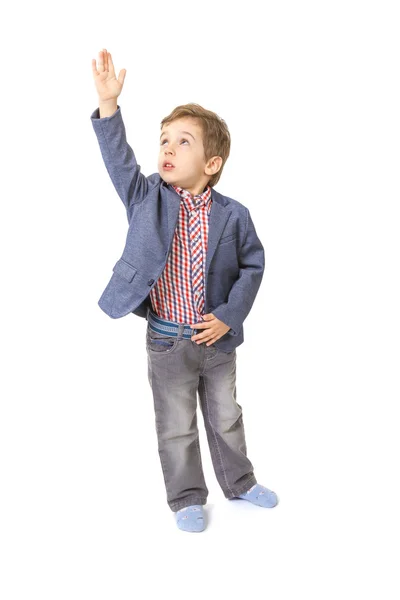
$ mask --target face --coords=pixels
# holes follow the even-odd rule
[[[217,157],[206,162],[204,158],[204,151],[202,137],[202,130],[193,117],[183,117],[163,126],[160,139],[160,149],[158,161],[158,168],[161,178],[169,184],[178,186],[190,191],[194,195],[202,193],[210,178],[218,169],[219,162]],[[168,161],[173,167],[168,169],[163,165]]]

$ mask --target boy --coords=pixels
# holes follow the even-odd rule
[[[251,463],[247,456],[241,406],[236,401],[236,347],[243,343],[243,323],[251,308],[261,283],[264,269],[264,251],[247,208],[238,202],[215,191],[214,186],[218,181],[230,151],[230,136],[226,123],[215,114],[196,104],[179,106],[161,122],[161,133],[158,172],[146,177],[141,172],[133,151],[127,142],[120,107],[117,102],[127,72],[124,68],[116,79],[111,54],[104,49],[92,63],[93,75],[99,98],[99,108],[92,113],[91,120],[108,173],[126,209],[129,226],[124,252],[113,268],[113,274],[98,303],[111,318],[118,318],[133,313],[147,319],[146,342],[149,381],[153,394],[158,445],[169,507],[175,512],[178,528],[187,531],[205,530],[203,507],[206,503],[208,494],[202,468],[196,415],[198,390],[213,465],[217,479],[226,498],[241,498],[263,507],[274,507],[278,501],[276,493],[257,483]]]

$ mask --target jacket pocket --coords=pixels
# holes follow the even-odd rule
[[[236,233],[234,233],[220,238],[219,243],[222,244],[236,239]]]
[[[137,269],[131,265],[121,258],[116,263],[113,268],[113,272],[117,273],[124,278],[129,282],[131,282],[135,275],[137,271]]]

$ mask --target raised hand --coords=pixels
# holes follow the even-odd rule
[[[92,70],[95,84],[100,102],[105,102],[116,99],[121,93],[126,73],[126,69],[121,69],[117,80],[111,55],[106,49],[104,49],[98,53],[98,64],[96,69],[96,59],[92,59]]]

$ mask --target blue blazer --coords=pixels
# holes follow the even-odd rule
[[[122,254],[113,267],[113,273],[98,302],[101,309],[112,318],[119,318],[131,313],[147,319],[148,309],[151,305],[149,293],[164,270],[177,222],[181,199],[172,186],[166,183],[157,172],[146,177],[142,174],[134,153],[127,141],[120,105],[114,113],[108,117],[100,118],[99,107],[92,113],[91,120],[105,165],[117,192],[125,207],[129,225],[125,246]],[[265,266],[264,248],[258,237],[248,209],[237,201],[221,194],[211,187],[212,204],[209,220],[208,246],[206,255],[205,314],[212,313],[232,329],[213,344],[224,352],[231,352],[244,341],[243,323],[249,313],[259,289]]]

